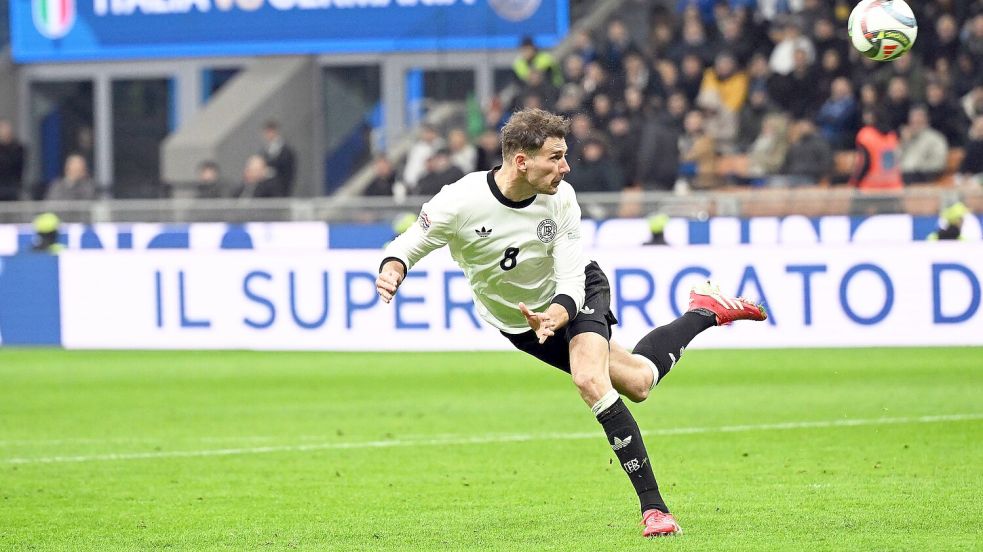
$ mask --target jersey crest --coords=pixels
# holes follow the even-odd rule
[[[557,228],[557,223],[551,219],[547,218],[540,222],[537,229],[538,238],[544,243],[550,243],[556,236]]]

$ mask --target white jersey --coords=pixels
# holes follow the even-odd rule
[[[399,259],[408,270],[430,252],[447,244],[452,256],[470,282],[477,310],[481,317],[499,330],[512,334],[528,331],[529,327],[518,306],[521,301],[534,311],[543,311],[554,299],[568,310],[571,320],[583,306],[585,295],[585,268],[588,262],[580,240],[580,210],[573,188],[566,182],[561,182],[555,195],[540,194],[521,202],[511,201],[502,194],[493,178],[494,170],[470,173],[451,185],[444,186],[422,209],[419,220],[385,249],[385,257]]]

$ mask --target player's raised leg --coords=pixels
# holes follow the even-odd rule
[[[688,311],[671,323],[657,328],[642,338],[631,352],[613,342],[611,343],[610,372],[612,383],[617,390],[632,400],[638,402],[646,399],[650,390],[670,371],[681,358],[686,348],[695,336],[712,326],[729,324],[738,320],[762,321],[767,319],[767,314],[762,306],[742,297],[731,297],[721,294],[719,287],[709,281],[691,288]]]
[[[607,435],[608,441],[636,491],[643,514],[643,536],[669,535],[679,531],[679,527],[670,513],[660,493],[637,423],[611,383],[608,368],[609,345],[606,338],[596,333],[586,332],[574,336],[570,342],[570,364],[573,380],[585,402],[589,405]]]

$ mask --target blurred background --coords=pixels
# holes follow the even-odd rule
[[[423,201],[464,174],[500,164],[499,130],[514,109],[536,105],[568,116],[570,177],[583,206],[585,243],[591,248],[709,245],[906,244],[934,240],[980,241],[983,206],[983,1],[933,0],[912,5],[920,25],[914,50],[893,62],[872,62],[849,46],[846,21],[853,4],[844,0],[574,0],[315,1],[271,0],[0,0],[0,256],[28,251],[125,250],[377,250],[412,223]]]

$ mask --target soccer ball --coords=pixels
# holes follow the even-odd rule
[[[848,23],[848,32],[853,46],[865,56],[873,60],[882,61],[893,60],[905,54],[914,44],[917,33],[917,23],[911,9],[904,0],[861,0],[851,12]]]

